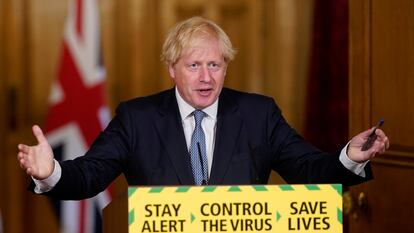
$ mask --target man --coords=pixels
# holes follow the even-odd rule
[[[18,145],[18,158],[20,165],[34,180],[34,192],[44,193],[63,199],[81,199],[93,196],[105,189],[110,182],[123,172],[130,185],[202,185],[267,183],[271,169],[276,171],[289,183],[341,183],[349,185],[365,181],[372,177],[368,161],[379,153],[383,153],[390,143],[382,130],[375,130],[376,138],[369,150],[362,151],[362,147],[372,130],[372,128],[355,136],[341,152],[332,155],[321,152],[303,140],[287,123],[272,98],[223,88],[223,84],[228,64],[234,57],[235,52],[228,37],[222,29],[214,23],[200,17],[194,17],[178,24],[169,34],[163,47],[162,58],[167,65],[169,74],[175,83],[175,88],[152,95],[131,100],[120,104],[117,109],[117,114],[105,130],[97,138],[86,155],[71,161],[58,162],[53,159],[52,150],[38,125],[33,127],[33,132],[38,141],[36,146]]]

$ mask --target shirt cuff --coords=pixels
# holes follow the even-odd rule
[[[42,180],[38,180],[33,177],[32,178],[36,186],[35,185],[34,191],[35,193],[40,194],[50,191],[57,183],[60,180],[61,176],[61,167],[58,161],[54,160],[54,169],[51,175],[48,177]]]
[[[353,173],[362,177],[364,177],[366,176],[364,168],[369,161],[366,161],[362,163],[360,163],[353,161],[348,157],[347,152],[347,148],[349,144],[349,141],[348,143],[342,150],[339,157],[340,162],[349,170],[353,172]]]

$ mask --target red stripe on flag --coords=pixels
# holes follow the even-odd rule
[[[78,228],[79,226],[78,233],[85,233],[86,222],[87,218],[88,217],[86,213],[87,213],[86,204],[88,203],[84,200],[83,200],[79,202],[79,207],[80,205],[79,212],[79,223]]]
[[[68,48],[64,42],[63,53],[59,73],[59,83],[64,95],[62,101],[51,108],[48,114],[45,128],[47,133],[66,124],[72,122],[76,123],[81,130],[87,145],[90,146],[97,135],[101,130],[101,125],[98,116],[98,109],[105,105],[104,100],[104,85],[103,83],[90,87],[85,86]]]
[[[83,16],[83,0],[77,0],[76,3],[76,11],[77,9],[76,16],[76,29],[78,38],[80,39],[82,38],[82,34]]]

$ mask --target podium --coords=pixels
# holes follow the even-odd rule
[[[324,184],[322,185],[254,185],[232,186],[185,186],[163,187],[130,187],[120,196],[114,199],[103,211],[103,233],[174,232],[276,232],[280,233],[287,232],[342,232],[342,186],[337,184]]]
[[[119,196],[114,198],[103,210],[103,220],[102,222],[103,226],[103,233],[128,233],[128,191],[126,190],[119,195]]]

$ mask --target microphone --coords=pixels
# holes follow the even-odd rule
[[[251,159],[254,171],[254,176],[255,174],[254,180],[251,182],[254,184],[258,184],[262,183],[260,181],[260,177],[258,171],[257,165],[256,162],[254,158],[255,156],[254,157],[254,152],[252,146],[250,142],[248,142],[249,152],[250,159]]]
[[[197,143],[199,158],[201,166],[203,178],[202,183],[202,185],[208,185],[208,170],[206,175],[206,173],[205,173],[203,160],[201,150],[200,144],[198,141]]]

